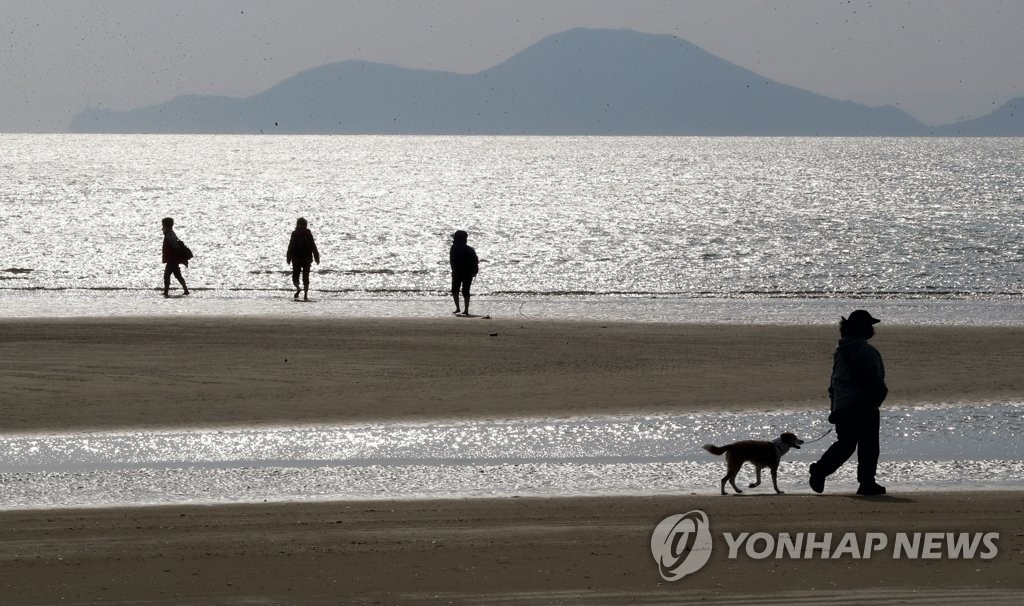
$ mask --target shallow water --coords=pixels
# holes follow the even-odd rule
[[[817,410],[773,413],[703,414],[544,420],[476,421],[312,427],[91,433],[87,434],[0,436],[0,509],[160,504],[324,500],[701,493],[715,493],[725,464],[700,449],[705,442],[721,444],[752,437],[770,439],[789,429],[810,442],[830,428]],[[1016,438],[1024,431],[1024,403],[986,403],[883,409],[882,461],[878,480],[897,490],[1024,488],[1024,442]],[[787,454],[780,470],[780,489],[806,493],[806,467],[832,442],[829,436]],[[853,464],[829,479],[829,490],[855,489]],[[740,475],[740,483],[753,479],[749,465]],[[770,481],[751,493],[771,494]]]
[[[499,319],[545,320],[581,320],[599,322],[685,322],[719,324],[833,325],[855,308],[868,308],[888,325],[1024,326],[1024,299],[1019,297],[967,298],[857,298],[761,296],[712,297],[654,296],[506,297],[481,292],[474,297],[473,310],[478,316]],[[68,290],[59,292],[43,291],[8,292],[0,296],[0,318],[148,317],[245,316],[261,318],[300,318],[311,319],[348,317],[395,318],[444,318],[450,313],[451,300],[444,297],[358,296],[311,292],[312,302],[295,303],[289,293],[260,294],[196,291],[189,297],[162,298],[157,292],[84,291]]]

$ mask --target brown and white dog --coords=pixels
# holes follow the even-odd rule
[[[756,472],[756,482],[749,484],[750,488],[759,486],[761,482],[761,470],[767,466],[771,471],[772,480],[775,491],[779,494],[784,494],[777,486],[777,471],[783,455],[791,448],[799,449],[804,442],[793,433],[787,432],[774,441],[754,440],[746,440],[737,442],[720,447],[708,444],[702,447],[715,456],[726,454],[727,472],[721,481],[721,494],[726,495],[725,485],[727,481],[731,484],[736,493],[743,493],[735,484],[735,477],[745,462],[749,462],[754,465]]]

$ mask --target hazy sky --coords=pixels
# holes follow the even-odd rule
[[[893,103],[930,125],[985,114],[1011,98],[1024,95],[1024,0],[824,0],[756,1],[709,0],[679,1],[605,0],[441,0],[431,1],[347,0],[0,0],[0,132],[62,132],[74,114],[88,106],[124,109],[161,102],[183,93],[249,96],[305,69],[354,57],[412,67],[471,73],[490,67],[548,35],[576,27],[622,28],[677,35],[723,58],[778,81],[837,98],[877,105]]]

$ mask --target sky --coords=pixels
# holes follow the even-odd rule
[[[648,33],[676,35],[720,57],[780,82],[832,97],[873,105],[896,105],[927,124],[936,125],[987,114],[1010,99],[1024,95],[1024,0],[683,0],[677,1],[607,0],[0,0],[0,132],[64,132],[74,114],[89,107],[123,110],[163,102],[183,93],[249,97],[305,69],[348,59],[362,59],[415,68],[471,73],[493,66],[547,36],[576,27],[630,29]]]

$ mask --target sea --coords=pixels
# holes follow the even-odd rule
[[[888,324],[1024,326],[1024,138],[802,138],[32,135],[0,134],[0,318],[228,315],[268,317],[450,317],[448,254],[452,231],[464,228],[482,260],[472,307],[480,316],[592,321],[831,324],[856,307],[865,308]],[[613,494],[716,494],[723,463],[699,449],[702,442],[776,436],[781,430],[800,428],[801,437],[819,439],[786,456],[780,475],[783,490],[806,493],[805,468],[832,440],[818,411],[781,410],[774,414],[746,413],[273,427],[13,434],[0,432],[0,509],[344,499],[546,496]],[[880,481],[896,490],[1024,489],[1024,453],[1020,440],[1006,438],[1024,432],[1024,401],[928,402],[916,407],[884,408]],[[307,218],[323,258],[312,274],[311,304],[294,305],[285,254],[297,217]],[[174,217],[176,233],[196,254],[185,273],[193,295],[162,298],[161,218]],[[845,468],[829,482],[829,490],[855,491],[853,471]],[[750,492],[771,494],[770,485]]]
[[[907,324],[1020,325],[1024,284],[1024,138],[813,138],[49,135],[0,135],[0,317],[37,317],[191,314],[350,316],[435,316],[449,313],[447,250],[454,230],[467,230],[482,262],[474,288],[475,312],[500,317],[683,322],[827,323],[858,306],[886,320]],[[313,272],[310,307],[290,306],[290,271],[284,260],[289,236],[298,216],[308,219],[323,259]],[[196,253],[185,275],[194,294],[187,300],[162,300],[161,220],[173,216],[177,235]]]

